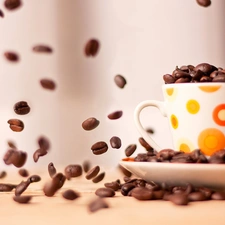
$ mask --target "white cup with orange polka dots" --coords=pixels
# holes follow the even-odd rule
[[[162,87],[164,97],[164,101],[151,100],[147,100],[140,103],[137,106],[134,113],[134,120],[137,127],[142,136],[154,149],[159,150],[163,149],[149,136],[140,121],[140,113],[144,108],[152,106],[157,108],[161,111],[162,115],[168,118],[173,140],[174,148],[176,150],[186,152],[190,152],[196,149],[200,149],[207,157],[219,150],[225,148],[225,83],[217,83],[191,83],[169,84],[164,84]]]

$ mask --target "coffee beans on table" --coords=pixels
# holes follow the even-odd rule
[[[22,121],[18,119],[11,119],[7,121],[10,126],[10,129],[15,132],[20,132],[24,129],[24,125],[23,121]]]
[[[123,112],[119,110],[120,111],[116,111],[109,114],[108,117],[110,120],[115,120],[120,118],[121,116],[122,118]]]
[[[84,51],[86,56],[91,57],[92,57],[96,56],[99,50],[100,44],[98,40],[96,39],[92,39],[90,40],[86,43]]]
[[[36,45],[33,47],[33,51],[39,53],[52,53],[53,51],[53,50],[50,46],[44,45]]]
[[[85,177],[87,177],[85,178],[89,180],[95,177],[99,172],[100,171],[100,167],[99,166],[95,166],[95,167],[88,171]]]
[[[92,201],[88,204],[88,210],[91,212],[95,212],[101,209],[105,208],[109,208],[109,206],[107,202],[103,199],[102,198],[98,198]]]
[[[116,181],[112,181],[114,182],[106,183],[103,185],[107,188],[110,188],[114,190],[114,191],[118,191],[120,188],[120,184]]]
[[[131,193],[132,197],[133,197],[139,200],[149,200],[153,198],[153,192],[151,192],[148,188],[142,187],[136,187],[132,189]]]
[[[8,10],[13,10],[18,8],[22,5],[22,1],[20,0],[5,0],[4,5]]]
[[[65,167],[67,168],[64,169],[64,173],[67,179],[69,180],[71,178],[78,177],[82,175],[82,167],[80,165],[76,164],[71,164]]]
[[[211,5],[211,0],[196,0],[196,1],[200,6],[207,7]]]
[[[99,174],[94,178],[92,180],[93,183],[98,183],[103,180],[105,176],[105,172],[103,172]]]
[[[5,58],[9,61],[14,62],[15,62],[19,61],[19,57],[17,53],[9,51],[8,51],[4,53]]]
[[[0,192],[9,192],[16,188],[17,185],[10,184],[4,183],[0,183]]]
[[[124,87],[127,83],[126,79],[121,75],[117,75],[114,77],[114,81],[118,87],[122,89],[123,87],[124,89]]]
[[[74,200],[78,198],[79,196],[80,198],[80,194],[76,192],[73,190],[70,189],[65,191],[62,193],[63,198],[67,199],[68,200]]]
[[[98,155],[105,153],[108,149],[108,147],[107,143],[103,141],[98,141],[100,142],[97,142],[91,146],[91,151],[92,149],[93,154]]]
[[[115,195],[115,191],[113,189],[109,188],[98,188],[95,192],[96,195],[100,197],[113,197]]]
[[[29,174],[28,170],[27,170],[23,168],[21,170],[20,168],[18,172],[20,176],[24,177],[28,177],[29,175]]]
[[[30,202],[32,198],[32,196],[24,195],[22,196],[13,196],[13,200],[18,203],[22,204],[26,204]]]
[[[40,82],[41,86],[45,89],[51,90],[55,90],[56,86],[56,84],[52,79],[44,78],[40,80]]]
[[[17,185],[17,187],[15,189],[15,196],[19,196],[20,195],[27,189],[30,184],[30,180],[28,178],[27,181],[21,181],[21,183]]]
[[[115,136],[113,136],[110,140],[110,144],[112,148],[119,149],[120,148],[122,144],[121,143],[121,139],[119,137]]]
[[[21,101],[17,102],[14,106],[14,110],[16,114],[20,115],[24,115],[29,113],[30,112],[30,108],[27,102],[25,101]]]
[[[91,118],[86,119],[82,124],[83,129],[89,131],[95,129],[100,123],[100,121],[93,117],[89,117]]]
[[[55,168],[53,163],[52,162],[48,164],[48,172],[51,178],[57,173],[56,168]]]

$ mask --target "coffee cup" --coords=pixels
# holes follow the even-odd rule
[[[168,84],[164,84],[162,87],[164,101],[150,100],[143,101],[136,106],[134,113],[134,119],[136,127],[142,136],[154,149],[158,151],[162,149],[147,132],[140,120],[141,118],[141,111],[147,107],[154,107],[158,108],[162,115],[168,118],[168,120],[175,150],[185,152],[190,152],[196,149],[200,149],[206,156],[210,156],[217,151],[225,148],[225,83],[220,82],[216,83],[190,83]],[[155,118],[151,118],[148,123],[150,123]],[[156,129],[160,133],[160,127]],[[161,140],[163,143],[163,136]]]

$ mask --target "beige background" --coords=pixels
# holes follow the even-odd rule
[[[120,158],[124,157],[124,149],[130,144],[135,142],[138,146],[138,151],[144,151],[138,142],[139,134],[133,124],[133,110],[140,101],[147,99],[162,99],[161,87],[163,74],[172,72],[176,65],[191,64],[195,65],[202,62],[208,62],[218,66],[225,67],[224,37],[225,33],[224,18],[225,1],[221,0],[214,1],[209,8],[203,8],[197,5],[196,1],[164,0],[79,0],[23,0],[24,6],[13,12],[8,12],[3,6],[3,0],[0,0],[0,6],[5,14],[5,19],[0,18],[0,48],[1,56],[5,50],[15,50],[21,55],[21,61],[13,65],[5,60],[3,55],[0,59],[0,100],[1,104],[0,131],[1,135],[0,146],[0,158],[7,149],[7,140],[14,140],[20,149],[29,152],[28,164],[33,167],[32,154],[38,148],[36,141],[41,134],[47,135],[52,143],[51,152],[40,160],[36,166],[45,165],[51,161],[57,164],[79,163],[85,159],[90,159],[94,162],[106,166],[115,166]],[[167,121],[155,109],[143,111],[143,122],[156,130],[154,137],[156,141],[164,147],[172,147]],[[90,150],[90,146],[97,141],[103,140],[108,143],[113,134],[121,137],[123,145],[120,150],[109,149],[107,153],[101,156],[94,156]],[[99,39],[101,43],[100,51],[96,58],[86,58],[82,52],[86,41],[93,37]],[[18,116],[13,111],[14,103],[21,100],[27,100],[31,107],[31,114],[24,116]],[[87,132],[82,130],[81,123],[90,116],[94,116],[100,120],[100,125],[95,131]],[[26,127],[22,133],[13,133],[8,127],[7,120],[14,117],[22,119]],[[32,46],[39,43],[48,44],[54,48],[54,52],[51,56],[31,53]],[[38,83],[41,77],[53,78],[57,83],[57,90],[53,92],[43,90]],[[116,74],[122,74],[127,80],[127,86],[122,90],[115,85],[113,79]],[[114,110],[123,110],[124,114],[120,120],[114,121],[108,120],[107,115]],[[0,166],[5,165],[0,160]]]

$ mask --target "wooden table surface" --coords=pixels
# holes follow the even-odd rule
[[[47,173],[38,173],[42,178],[41,182],[31,184],[24,194],[28,194],[34,196],[29,204],[20,204],[13,201],[14,192],[0,193],[0,225],[50,225],[54,224],[58,225],[71,224],[96,224],[113,225],[117,224],[126,225],[136,224],[140,225],[149,224],[177,225],[204,224],[208,224],[225,225],[225,201],[215,201],[193,202],[186,206],[178,206],[174,205],[170,202],[158,200],[156,201],[139,201],[132,197],[124,197],[117,191],[115,197],[105,199],[110,207],[106,209],[102,209],[94,213],[90,213],[87,207],[88,203],[96,198],[95,190],[100,187],[104,187],[104,183],[113,181],[119,178],[123,179],[123,175],[118,173],[118,171],[110,171],[106,176],[104,180],[97,184],[92,183],[92,181],[84,179],[84,176],[67,181],[61,190],[57,192],[54,197],[46,197],[41,190],[45,182],[50,179]],[[62,196],[62,192],[68,189],[68,187],[80,193],[81,197],[73,201],[65,200]],[[2,183],[14,183],[16,184],[25,179],[14,173],[9,175],[0,181]]]

